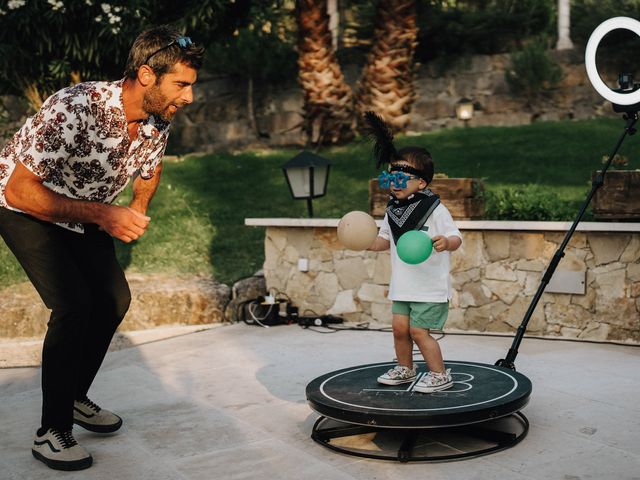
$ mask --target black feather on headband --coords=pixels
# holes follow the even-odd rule
[[[380,168],[381,164],[388,163],[399,158],[397,151],[393,143],[393,133],[389,127],[379,115],[372,111],[367,111],[364,115],[365,122],[368,127],[366,130],[369,138],[374,140],[373,155],[376,161],[376,168]]]

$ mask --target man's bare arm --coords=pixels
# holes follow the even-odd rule
[[[20,210],[39,219],[51,222],[93,223],[98,225],[109,234],[125,242],[129,242],[138,238],[143,234],[149,222],[149,218],[142,214],[130,208],[101,203],[69,198],[54,192],[43,185],[43,180],[18,162],[7,183],[5,193],[5,198],[9,206]]]
[[[150,202],[157,190],[160,180],[163,164],[159,163],[156,167],[153,177],[149,179],[144,179],[138,175],[134,180],[132,185],[133,197],[129,207],[143,214],[145,214],[148,208]]]

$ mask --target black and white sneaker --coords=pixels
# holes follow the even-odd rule
[[[83,447],[79,445],[72,435],[72,431],[61,432],[50,427],[43,435],[36,434],[32,450],[33,456],[44,463],[52,469],[70,471],[80,470],[88,468],[92,465],[93,458]]]
[[[98,433],[111,433],[117,431],[122,425],[123,421],[119,416],[107,410],[103,409],[87,398],[74,402],[74,423],[90,431]]]

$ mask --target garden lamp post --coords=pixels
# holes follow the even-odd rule
[[[472,119],[474,112],[474,106],[471,100],[465,98],[461,98],[458,102],[456,106],[456,115],[458,119],[463,121],[466,128],[468,126],[468,122]]]
[[[308,151],[303,151],[281,166],[293,199],[306,199],[308,212],[309,217],[313,217],[312,199],[324,196],[326,192],[330,166],[330,162],[323,158],[315,154]]]

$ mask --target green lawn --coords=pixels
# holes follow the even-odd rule
[[[263,229],[243,226],[245,217],[306,217],[306,202],[291,200],[280,166],[297,153],[298,149],[233,154],[227,153],[186,158],[181,162],[166,162],[161,185],[149,211],[152,222],[147,234],[139,241],[129,245],[118,242],[119,258],[127,269],[140,272],[199,273],[212,275],[220,282],[231,283],[260,269],[263,261]],[[488,195],[509,187],[535,184],[556,196],[568,212],[565,219],[571,220],[589,189],[591,172],[601,166],[601,156],[609,154],[623,130],[624,122],[619,119],[602,119],[590,121],[549,122],[517,127],[489,127],[446,130],[397,139],[398,146],[419,145],[431,150],[437,171],[452,177],[479,177],[484,179]],[[368,179],[378,174],[370,157],[371,145],[361,138],[348,146],[324,150],[318,153],[332,162],[327,195],[313,202],[315,217],[338,218],[349,210],[368,210]],[[24,275],[4,244],[0,242],[0,287],[25,280]],[[637,166],[631,153],[637,140],[633,137],[626,141],[620,152],[629,157],[632,169]],[[129,191],[119,199],[119,203],[126,203]]]

